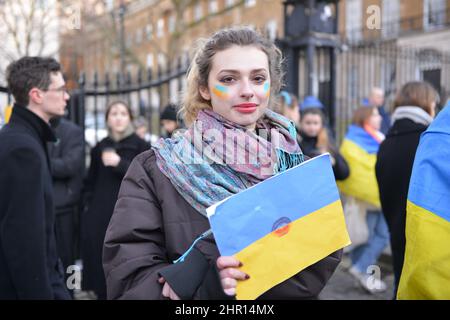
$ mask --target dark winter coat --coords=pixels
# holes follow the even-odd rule
[[[58,210],[77,205],[80,198],[83,183],[84,157],[84,138],[82,129],[73,123],[63,118],[62,118],[53,126],[57,141],[48,145],[54,188],[54,195],[56,211],[58,215]]]
[[[150,150],[136,157],[123,180],[118,200],[105,239],[103,259],[109,299],[162,299],[162,285],[157,281],[161,274],[182,299],[227,299],[222,289],[216,268],[216,261],[219,256],[218,248],[212,236],[205,238],[198,243],[183,263],[172,264],[173,261],[181,256],[198,236],[210,228],[208,219],[197,212],[176,190],[170,181],[158,168],[154,151]],[[262,295],[259,299],[311,299],[316,298],[333,273],[341,258],[341,249],[271,289]]]
[[[49,125],[28,109],[16,105],[9,123],[0,132],[0,282],[0,300],[5,299],[70,299],[65,285],[62,266],[57,254],[54,230],[54,208],[52,184],[49,160],[46,145],[49,141],[55,141],[54,135]]]
[[[405,231],[407,198],[409,183],[416,151],[419,141],[421,133],[425,131],[427,127],[424,125],[416,123],[408,119],[399,119],[393,125],[385,139],[380,146],[377,157],[376,170],[376,174],[379,188],[381,205],[388,225],[391,237],[391,244],[393,259],[395,280],[398,288],[398,284],[403,264],[405,247]]]
[[[133,158],[142,152],[149,149],[150,145],[133,133],[133,134],[117,142],[108,137],[99,142],[91,151],[91,162],[85,185],[86,210],[83,212],[81,225],[82,241],[81,245],[83,264],[83,284],[82,286],[84,290],[94,290],[101,300],[106,298],[106,291],[104,275],[102,265],[102,250],[105,233],[115,206],[121,182]],[[107,167],[103,165],[102,158],[102,151],[109,148],[113,148],[121,158],[120,162],[117,167]]]

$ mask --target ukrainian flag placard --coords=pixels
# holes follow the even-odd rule
[[[407,207],[405,258],[397,296],[398,299],[450,299],[450,161],[450,105],[438,114],[438,116],[427,130],[422,134],[415,158],[409,187]]]
[[[377,207],[381,207],[379,197],[378,185],[375,172],[375,166],[380,143],[361,127],[354,125],[350,125],[346,136],[340,148],[340,152],[347,162],[350,169],[350,174],[348,178],[342,181],[337,182],[339,188],[343,193],[369,203]]]
[[[238,282],[236,299],[254,299],[268,290],[336,251],[350,244],[350,239],[347,231],[342,207],[332,169],[329,154],[323,154],[268,179],[207,209],[209,219],[221,256],[234,256],[243,263],[242,271],[250,275],[250,279]]]

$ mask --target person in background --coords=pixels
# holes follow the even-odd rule
[[[286,91],[282,90],[279,95],[279,103],[275,103],[273,110],[279,113],[289,119],[294,123],[297,133],[297,141],[300,145],[301,140],[300,131],[300,114],[298,100],[296,96]]]
[[[149,143],[151,143],[151,136],[149,132],[149,127],[148,123],[144,117],[140,116],[134,121],[135,133],[142,139],[148,142]]]
[[[392,253],[395,285],[395,297],[397,291],[404,260],[405,247],[406,209],[409,184],[416,152],[421,135],[428,127],[433,120],[435,113],[435,107],[439,97],[435,89],[429,84],[425,82],[409,82],[403,86],[397,94],[394,104],[394,112],[392,116],[393,125],[389,131],[386,138],[381,145],[377,156],[376,171],[382,209],[389,228]]]
[[[50,126],[50,119],[64,115],[67,102],[70,97],[66,89],[60,65],[54,58],[32,57],[27,56],[11,63],[7,68],[6,75],[9,90],[13,95],[15,102],[10,120],[0,131],[0,300],[8,300],[31,299],[35,300],[70,299],[64,279],[64,271],[58,255],[55,237],[55,214],[50,161],[46,144],[57,140]]]
[[[72,274],[67,272],[69,266],[74,264],[75,259],[79,258],[78,250],[79,240],[79,217],[81,194],[84,172],[84,137],[82,129],[78,126],[62,117],[59,117],[52,120],[52,126],[54,129],[57,142],[48,144],[48,149],[51,165],[51,171],[53,182],[55,213],[56,213],[55,222],[56,240],[58,252],[63,264],[66,274],[66,278]]]
[[[102,253],[104,237],[116,202],[121,182],[130,164],[134,157],[150,148],[149,144],[135,134],[132,124],[132,113],[130,107],[123,101],[114,101],[107,107],[105,118],[108,130],[108,136],[99,142],[91,151],[91,162],[85,184],[84,194],[86,206],[82,216],[82,258],[83,264],[82,285],[83,291],[93,291],[98,299],[106,299],[106,287],[102,264]]]
[[[330,153],[333,170],[336,180],[341,180],[346,179],[349,175],[349,168],[347,163],[334,145],[328,131],[324,125],[325,122],[324,115],[320,108],[316,107],[308,107],[304,105],[303,106],[300,124],[300,132],[301,140],[300,145],[304,154],[312,158],[327,152]]]
[[[386,135],[391,125],[391,121],[389,113],[384,109],[385,97],[384,90],[378,87],[373,87],[370,93],[367,101],[368,105],[376,107],[382,119],[380,130],[384,135]]]
[[[161,114],[160,119],[161,125],[165,133],[163,136],[167,138],[168,138],[172,137],[173,133],[180,127],[180,124],[178,120],[176,106],[172,104],[170,104],[166,106]]]
[[[293,94],[283,90],[283,91],[280,92],[280,109],[280,113],[286,117],[287,118],[293,121],[297,128],[299,126],[300,120],[300,114],[299,105],[297,97]]]
[[[371,277],[369,267],[376,264],[379,257],[389,242],[389,231],[384,217],[380,209],[378,187],[375,175],[375,162],[380,143],[384,140],[384,135],[379,131],[382,119],[376,107],[368,106],[360,106],[355,110],[352,123],[349,127],[347,134],[340,148],[341,153],[348,163],[350,170],[350,174],[348,178],[337,183],[341,190],[347,197],[347,202],[354,201],[358,204],[358,208],[365,224],[357,227],[362,228],[367,228],[368,233],[366,241],[356,244],[350,252],[351,266],[348,272],[354,276],[362,287],[370,293],[386,291],[387,286],[385,282],[375,277]],[[344,211],[347,216],[346,207],[344,203]],[[353,236],[350,231],[350,239]]]

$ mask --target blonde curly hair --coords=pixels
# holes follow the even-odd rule
[[[195,54],[187,73],[187,84],[186,89],[183,94],[183,100],[180,112],[186,124],[189,125],[196,120],[199,110],[212,108],[210,101],[203,99],[199,92],[200,87],[208,87],[208,78],[212,65],[213,58],[216,53],[227,49],[234,45],[241,46],[255,46],[264,52],[268,58],[271,81],[270,89],[271,93],[269,101],[269,105],[276,103],[276,97],[282,85],[283,72],[282,63],[283,61],[281,51],[276,47],[274,43],[264,37],[259,33],[248,27],[242,26],[222,29],[213,34],[209,39],[203,39],[199,40]]]

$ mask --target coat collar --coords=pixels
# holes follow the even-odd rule
[[[56,138],[54,133],[49,124],[27,108],[19,105],[16,103],[13,108],[13,110],[10,122],[13,123],[17,122],[23,124],[32,130],[38,136],[41,141],[46,142],[55,142]]]

